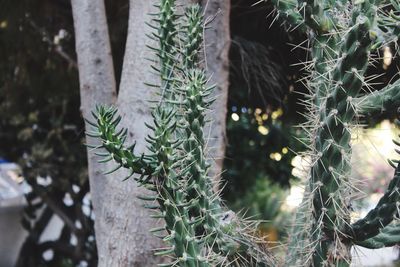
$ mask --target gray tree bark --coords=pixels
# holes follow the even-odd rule
[[[84,118],[91,119],[91,112],[97,104],[113,105],[116,100],[116,85],[113,66],[104,2],[101,0],[71,0],[73,12],[76,44],[76,49],[78,60],[80,86],[81,110]],[[108,234],[107,223],[104,212],[107,208],[107,204],[105,200],[109,191],[104,182],[110,179],[103,174],[107,169],[106,165],[97,163],[98,158],[88,149],[88,172],[91,191],[91,196],[96,217],[95,220],[95,229],[99,260],[101,263],[108,255],[106,241]],[[99,141],[94,138],[86,137],[86,143],[95,145]],[[86,124],[86,129],[90,131],[90,125]]]
[[[154,101],[158,99],[156,88],[145,86],[144,82],[158,84],[157,75],[153,74],[148,58],[155,57],[147,45],[157,47],[157,43],[149,39],[146,35],[151,33],[151,28],[144,23],[151,21],[150,13],[157,13],[153,1],[146,1],[130,0],[128,33],[121,80],[120,88],[117,102],[117,106],[122,117],[121,125],[129,130],[127,142],[136,141],[136,153],[143,153],[146,149],[145,138],[150,132],[143,122],[151,124],[152,119],[150,111],[151,105],[150,100]],[[149,211],[144,208],[142,203],[136,196],[150,194],[143,188],[138,188],[131,178],[129,186],[117,178],[113,186],[114,194],[121,196],[121,200],[109,204],[114,210],[114,217],[120,216],[119,221],[126,225],[120,229],[114,228],[108,242],[118,244],[117,249],[112,257],[120,258],[122,254],[130,258],[127,265],[109,259],[107,266],[156,266],[160,261],[160,257],[154,256],[154,249],[164,247],[161,240],[155,237],[148,231],[152,228],[157,227],[157,221],[149,217]]]
[[[155,89],[144,85],[144,82],[157,84],[159,77],[154,74],[147,59],[152,52],[145,46],[149,45],[158,46],[145,35],[153,31],[145,23],[152,19],[148,14],[156,12],[153,0],[130,0],[128,34],[119,94],[116,100],[115,81],[107,25],[103,0],[72,0],[80,83],[82,112],[85,118],[90,118],[90,113],[97,104],[115,105],[123,118],[120,126],[129,129],[129,141],[137,140],[136,153],[145,152],[146,143],[144,139],[150,132],[145,126],[144,122],[151,123],[150,102],[158,99]],[[95,228],[99,257],[99,267],[121,267],[130,266],[141,267],[154,266],[162,260],[154,255],[154,249],[164,247],[160,240],[149,233],[150,229],[157,226],[157,222],[149,217],[149,211],[144,209],[137,195],[150,194],[137,187],[133,179],[121,182],[126,175],[122,170],[105,177],[102,173],[111,167],[97,163],[97,158],[90,151],[88,154],[91,191],[95,215]],[[211,25],[217,29],[206,30],[206,39],[210,45],[207,49],[209,72],[213,74],[213,83],[220,83],[217,91],[218,99],[214,105],[217,109],[212,114],[214,123],[211,128],[210,146],[215,147],[210,153],[217,153],[217,169],[212,171],[217,174],[221,172],[224,149],[226,104],[227,95],[229,31],[229,2],[211,0],[206,14],[217,15],[216,19]],[[180,4],[187,5],[194,0],[179,0]],[[96,141],[88,139],[88,144]],[[219,8],[224,12],[217,14]]]
[[[218,185],[223,168],[223,162],[225,153],[226,141],[226,120],[229,80],[229,50],[231,41],[230,36],[230,7],[231,5],[229,0],[201,0],[205,10],[206,23],[208,27],[205,31],[205,52],[206,66],[208,74],[211,78],[210,83],[217,85],[213,95],[216,99],[211,108],[212,112],[209,117],[211,121],[205,132],[208,137],[208,145],[209,151],[208,155],[213,159],[212,164],[209,172],[216,182],[214,189],[218,191]]]

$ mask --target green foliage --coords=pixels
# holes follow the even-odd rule
[[[267,3],[254,6],[251,1],[241,0],[234,0],[232,4],[230,16],[231,26],[230,69],[227,122],[227,137],[223,176],[223,197],[228,205],[237,209],[248,208],[244,206],[240,207],[236,202],[251,192],[258,179],[267,179],[280,185],[284,188],[288,187],[293,179],[291,161],[297,155],[292,151],[305,151],[303,145],[294,138],[302,134],[301,129],[292,127],[303,119],[299,113],[303,108],[297,101],[302,99],[302,95],[296,92],[307,91],[302,84],[296,82],[302,72],[302,66],[298,63],[298,59],[306,57],[306,51],[301,49],[293,50],[291,43],[303,42],[304,36],[294,31],[287,32],[275,18],[272,5]],[[272,14],[266,18],[265,14]]]
[[[227,145],[226,158],[224,163],[226,170],[223,176],[227,183],[223,193],[224,197],[229,203],[233,203],[238,199],[248,192],[252,192],[252,188],[259,178],[264,179],[267,177],[272,181],[284,187],[288,187],[289,181],[293,178],[291,174],[292,169],[291,162],[294,156],[292,149],[300,144],[288,135],[297,135],[296,131],[284,124],[282,117],[277,118],[282,112],[281,108],[277,111],[267,113],[258,108],[255,110],[251,109],[242,109],[235,107],[235,112],[228,112],[227,123],[227,135],[229,143]]]
[[[282,239],[287,236],[287,227],[289,224],[289,216],[288,212],[283,210],[282,207],[289,191],[284,189],[280,185],[272,183],[267,177],[257,177],[255,184],[247,190],[247,193],[241,198],[236,199],[236,201],[233,206],[235,209],[240,210],[249,218],[260,221],[259,230],[265,233],[267,239],[275,242]]]

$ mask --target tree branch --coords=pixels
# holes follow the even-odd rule
[[[74,23],[76,47],[78,62],[81,102],[81,109],[84,117],[89,118],[92,111],[97,104],[110,105],[114,104],[116,100],[116,84],[106,15],[105,5],[103,0],[71,0]],[[110,199],[104,200],[109,196],[105,195],[107,178],[103,174],[107,168],[107,165],[98,163],[95,155],[88,150],[88,169],[92,201],[95,215],[95,222],[96,241],[98,248],[98,253],[100,261],[108,256],[107,235],[111,230],[104,226],[106,214],[103,208],[105,204]],[[96,144],[97,140],[94,138],[87,137],[85,141],[89,144]],[[88,130],[90,125],[85,125]]]
[[[84,117],[89,117],[90,112],[94,109],[95,104],[112,104],[115,102],[116,90],[116,85],[111,52],[111,48],[104,3],[102,0],[71,0],[74,22],[76,45],[81,93],[81,107]]]
[[[76,61],[69,55],[64,51],[62,46],[61,44],[57,44],[53,42],[49,34],[45,29],[41,28],[29,17],[28,18],[28,22],[31,27],[36,31],[40,33],[43,41],[47,43],[52,49],[55,53],[56,53],[62,58],[67,61],[69,65],[75,69],[79,69]]]
[[[204,50],[205,67],[210,80],[209,84],[215,84],[216,87],[212,94],[216,99],[211,107],[212,113],[207,116],[212,121],[206,125],[204,131],[208,148],[207,155],[213,159],[209,162],[212,164],[209,171],[209,175],[214,178],[214,190],[218,191],[219,184],[223,166],[223,162],[225,155],[225,146],[227,141],[226,134],[226,123],[227,105],[229,82],[229,51],[231,42],[229,26],[230,20],[230,10],[231,6],[230,1],[210,0],[202,0],[205,14],[205,24],[210,27],[204,31],[204,43],[206,44]]]

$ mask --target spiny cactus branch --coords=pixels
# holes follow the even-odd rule
[[[180,125],[181,130],[179,134],[183,140],[182,145],[184,155],[182,163],[182,174],[186,182],[187,198],[190,213],[193,218],[196,234],[203,237],[202,241],[217,254],[221,255],[227,262],[247,261],[247,265],[261,264],[261,260],[265,262],[270,262],[261,250],[257,251],[257,246],[243,234],[247,232],[241,229],[244,225],[232,211],[228,211],[222,204],[218,194],[214,194],[212,178],[207,173],[210,165],[206,159],[205,149],[206,141],[204,137],[204,127],[206,123],[205,115],[214,100],[210,96],[215,86],[208,86],[205,71],[199,67],[198,54],[202,49],[203,43],[203,20],[202,10],[197,4],[186,10],[183,42],[184,48],[182,53],[183,63],[182,72],[177,76],[181,80],[175,90],[177,99],[183,98],[178,103],[178,109],[181,114]]]
[[[344,227],[349,219],[348,211],[343,207],[347,207],[345,192],[342,188],[346,183],[346,175],[349,169],[349,160],[345,156],[351,152],[350,145],[350,133],[347,127],[356,113],[348,102],[360,92],[362,84],[360,78],[365,72],[371,40],[369,32],[371,23],[373,25],[374,18],[373,13],[371,17],[361,15],[353,20],[353,25],[349,31],[341,47],[341,58],[336,64],[332,72],[332,84],[320,117],[321,126],[317,129],[315,147],[317,152],[315,164],[312,168],[312,190],[314,194],[313,200],[315,224],[312,232],[318,233],[320,228],[327,239],[321,243],[314,257],[314,264],[318,266],[326,259],[330,245],[337,236],[341,234],[340,229]],[[369,2],[358,8],[362,9],[370,7]],[[318,235],[315,237],[319,239],[322,237]]]
[[[378,37],[378,43],[376,44],[383,45],[387,45],[391,43],[397,43],[398,39],[400,35],[400,5],[398,1],[391,0],[390,3],[382,4],[382,7],[378,15],[377,27],[374,29],[377,33]],[[389,8],[387,7],[391,7],[389,11],[385,10]]]
[[[385,111],[392,110],[396,109],[396,108],[400,107],[400,80],[396,80],[395,82],[378,91],[374,91],[364,96],[355,99],[357,110],[358,113],[365,116],[372,116],[376,114],[379,114]]]
[[[352,151],[350,141],[354,117],[359,114],[367,115],[383,108],[392,108],[398,104],[398,89],[396,83],[379,92],[360,97],[361,89],[368,85],[364,78],[372,50],[397,40],[399,28],[399,6],[398,1],[386,1],[365,0],[361,1],[333,0],[316,1],[312,0],[286,1],[271,1],[275,4],[278,14],[286,18],[286,22],[294,28],[296,24],[301,25],[300,29],[308,35],[312,60],[306,68],[310,71],[307,85],[311,96],[304,102],[310,113],[305,116],[308,120],[304,127],[310,138],[309,145],[312,157],[308,184],[302,205],[297,214],[289,249],[290,259],[285,262],[290,266],[306,265],[321,266],[349,266],[351,259],[350,253],[352,233],[348,232],[350,225],[350,214],[349,207],[354,186],[349,175],[351,169],[350,160]],[[385,205],[395,203],[398,195],[396,187],[391,184],[388,195],[371,217],[386,224],[392,221],[394,214],[384,209],[390,209]],[[384,210],[383,219],[375,218],[376,214],[381,214]],[[392,182],[396,185],[398,178],[396,174]],[[391,3],[393,10],[387,11]],[[394,205],[389,205],[392,210]]]
[[[86,132],[87,135],[101,139],[101,145],[95,148],[99,149],[104,148],[106,152],[97,153],[95,154],[104,158],[98,162],[103,163],[114,160],[117,164],[116,168],[107,173],[111,173],[122,167],[130,170],[130,175],[124,179],[126,179],[135,174],[139,174],[141,179],[144,177],[148,177],[155,171],[155,166],[152,166],[148,161],[148,156],[145,155],[137,156],[134,153],[135,144],[127,147],[125,144],[127,133],[126,129],[116,130],[121,119],[121,116],[115,116],[118,110],[112,107],[97,106],[96,111],[92,114],[96,122],[95,123],[88,120],[86,120],[93,128],[93,132]]]
[[[373,237],[363,241],[359,241],[355,242],[356,245],[371,249],[377,249],[385,247],[389,247],[394,246],[400,244],[400,226],[398,222],[394,222],[384,227],[380,232],[380,233]]]
[[[375,236],[380,233],[381,229],[384,228],[393,221],[398,213],[400,205],[400,165],[399,162],[395,170],[394,177],[390,182],[387,189],[385,193],[381,198],[375,208],[370,211],[365,217],[352,224],[348,232],[348,234],[352,240],[356,242],[360,242],[366,240]],[[400,152],[399,149],[395,151]]]
[[[204,19],[200,5],[193,5],[186,9],[184,18],[185,18],[183,43],[184,45],[182,53],[183,59],[183,64],[185,69],[189,70],[194,68],[198,65],[200,52],[202,51],[203,41]]]
[[[296,0],[271,0],[271,3],[275,6],[277,14],[275,19],[279,18],[283,20],[289,28],[305,32],[306,30],[306,26],[303,18],[298,9],[298,4]],[[270,0],[265,0],[263,1],[267,2]]]
[[[161,89],[161,100],[173,98],[173,90],[174,76],[175,70],[180,66],[177,64],[178,50],[176,42],[178,35],[177,23],[180,17],[177,13],[175,5],[175,0],[160,0],[160,4],[155,5],[159,10],[159,12],[155,14],[151,14],[153,17],[153,24],[149,24],[154,30],[153,34],[150,37],[159,43],[156,47],[150,47],[155,53],[159,60],[158,65],[152,65],[152,68],[159,74],[161,81],[161,86],[154,85]]]
[[[179,142],[175,141],[173,136],[176,128],[175,114],[175,110],[160,106],[153,111],[154,125],[154,136],[150,137],[149,141],[150,145],[149,149],[153,152],[153,159],[158,165],[153,175],[156,176],[155,184],[159,194],[159,199],[160,209],[164,215],[168,235],[163,239],[172,245],[172,249],[165,252],[176,256],[176,261],[181,266],[199,266],[204,267],[209,266],[196,239],[196,235],[193,226],[188,210],[188,204],[186,201],[186,191],[180,179],[180,175],[176,171],[180,166],[180,160],[179,155],[175,152],[179,146]]]

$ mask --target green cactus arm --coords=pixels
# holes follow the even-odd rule
[[[375,236],[379,234],[380,230],[392,222],[395,216],[398,212],[400,197],[400,163],[395,170],[394,177],[389,184],[388,188],[385,193],[379,201],[375,208],[370,211],[365,217],[352,224],[348,233],[349,237],[356,242],[360,242],[366,240]]]
[[[173,249],[171,251],[174,255],[180,266],[208,266],[207,260],[203,257],[201,247],[197,241],[193,225],[188,211],[186,199],[186,191],[179,179],[179,175],[175,170],[180,169],[179,146],[179,142],[174,140],[174,133],[177,125],[175,116],[176,110],[171,106],[160,105],[152,112],[154,124],[154,131],[153,136],[149,136],[149,149],[153,152],[152,159],[158,166],[153,174],[155,177],[155,185],[158,190],[160,209],[163,212],[168,236],[163,239],[172,244]],[[167,249],[166,253],[170,252]]]
[[[187,200],[191,205],[190,210],[196,221],[196,232],[200,235],[210,235],[207,239],[211,236],[208,230],[215,229],[214,225],[218,217],[213,215],[221,213],[221,208],[214,200],[216,199],[215,194],[212,189],[212,182],[210,177],[208,177],[207,172],[209,165],[205,157],[205,142],[203,134],[203,128],[205,124],[205,111],[207,111],[212,101],[208,98],[214,87],[207,87],[207,80],[204,70],[197,68],[198,60],[198,52],[201,50],[203,42],[203,16],[200,6],[196,5],[187,9],[185,13],[185,21],[183,43],[184,48],[182,52],[183,63],[181,83],[176,89],[176,93],[181,96],[182,100],[179,104],[181,115],[180,126],[181,130],[180,134],[182,138],[182,150],[184,154],[182,162],[182,176],[187,182]],[[210,206],[213,201],[216,207]]]
[[[147,24],[155,31],[148,37],[157,42],[157,47],[149,46],[149,48],[155,52],[157,59],[157,66],[151,66],[159,76],[161,81],[161,85],[149,84],[149,86],[160,88],[161,100],[165,98],[170,99],[173,97],[173,89],[175,70],[178,67],[177,62],[178,50],[176,42],[178,38],[178,33],[177,26],[180,15],[177,14],[175,0],[159,0],[159,4],[154,5],[158,8],[158,12],[154,14],[149,14],[153,17],[152,24]],[[151,64],[156,61],[151,60]]]
[[[241,236],[241,224],[234,212],[228,211],[222,205],[218,195],[213,190],[212,178],[207,175],[209,165],[206,160],[205,155],[205,142],[203,134],[203,128],[206,122],[204,113],[209,107],[211,103],[207,97],[213,89],[213,87],[207,87],[207,80],[204,71],[197,69],[193,69],[187,73],[187,83],[182,88],[178,88],[176,92],[181,92],[186,100],[183,105],[183,115],[181,121],[184,131],[182,144],[185,156],[182,161],[182,174],[187,184],[187,200],[190,213],[193,218],[196,233],[215,253],[220,254],[228,259],[228,261],[240,261],[240,259],[245,259],[250,263],[260,264],[259,259],[265,260],[267,257],[261,250],[257,250],[256,245],[249,240]],[[272,261],[268,257],[268,262]]]
[[[201,7],[197,4],[192,5],[185,10],[185,16],[184,14],[185,22],[183,35],[184,35],[182,42],[184,46],[181,53],[182,53],[184,68],[188,70],[196,67],[199,62],[199,55],[200,55],[203,43],[204,19]]]
[[[183,171],[187,168],[182,150],[182,144],[188,141],[178,127],[178,120],[183,116],[181,107],[185,101],[185,98],[178,89],[186,84],[182,81],[188,68],[194,67],[198,60],[197,55],[202,42],[203,22],[199,6],[194,4],[185,11],[185,24],[182,32],[177,31],[176,20],[171,14],[175,14],[175,0],[162,0],[160,7],[161,11],[159,16],[162,24],[159,34],[160,51],[158,55],[161,62],[161,69],[160,73],[162,81],[160,88],[162,92],[163,100],[153,112],[154,124],[154,136],[149,137],[150,149],[154,154],[154,161],[162,163],[156,174],[157,178],[157,186],[161,201],[159,206],[165,215],[166,228],[169,233],[169,239],[174,248],[174,253],[178,259],[188,259],[197,266],[207,266],[209,261],[200,253],[207,253],[203,239],[196,231],[196,220],[191,213],[190,205],[194,205],[192,199],[188,198],[188,188],[186,181],[182,179]],[[177,45],[177,39],[181,37],[177,34],[185,36],[187,40],[182,48]],[[210,259],[215,260],[215,256],[207,255]],[[176,38],[168,39],[172,33]],[[164,111],[170,110],[169,115]],[[182,140],[172,142],[173,139]],[[162,25],[170,25],[166,28]]]
[[[191,216],[195,222],[195,231],[200,241],[205,243],[212,250],[230,262],[245,259],[249,264],[255,262],[260,265],[260,259],[266,259],[262,252],[257,250],[252,242],[240,237],[237,219],[233,212],[227,211],[220,200],[218,194],[214,192],[212,179],[207,173],[209,166],[206,157],[206,141],[203,133],[206,122],[206,113],[214,100],[210,96],[215,86],[208,86],[205,72],[199,65],[198,55],[202,48],[203,42],[203,12],[199,5],[195,5],[186,9],[184,30],[182,42],[183,46],[182,53],[183,64],[182,73],[177,75],[181,81],[175,89],[176,94],[181,97],[183,101],[177,101],[177,107],[181,114],[179,123],[181,130],[178,134],[182,140],[183,154],[182,159],[181,176],[186,182],[187,195],[186,200],[189,204],[188,208]]]
[[[87,121],[94,129],[90,132],[85,133],[89,136],[99,138],[101,141],[101,145],[94,148],[98,149],[104,148],[105,152],[95,154],[104,158],[98,162],[106,162],[114,160],[117,164],[117,168],[107,173],[111,173],[122,167],[130,170],[130,174],[126,179],[130,177],[134,174],[142,175],[140,179],[144,177],[149,177],[154,171],[154,166],[148,162],[148,156],[144,155],[138,156],[134,154],[135,144],[128,147],[125,144],[127,129],[116,130],[121,119],[120,115],[116,117],[117,109],[112,107],[96,106],[96,112],[93,112],[93,116],[96,122]]]
[[[377,32],[378,38],[376,46],[385,45],[392,43],[396,43],[400,35],[400,6],[399,1],[391,0],[388,4],[393,8],[388,12],[382,10],[378,16],[377,25],[375,31]]]
[[[358,241],[354,242],[356,245],[371,249],[377,249],[381,248],[394,246],[400,244],[400,226],[398,222],[394,223],[392,223],[381,229],[380,233],[375,236],[370,238],[363,241]]]
[[[154,191],[158,192],[158,196],[139,196],[139,198],[145,201],[152,203],[144,206],[150,209],[160,210],[161,212],[157,217],[164,219],[166,223],[165,227],[155,229],[151,232],[165,234],[165,229],[168,235],[163,238],[172,245],[172,249],[159,250],[155,255],[168,255],[172,254],[176,264],[187,267],[198,266],[204,267],[208,266],[206,258],[202,257],[202,251],[195,237],[195,233],[191,224],[189,216],[185,207],[185,193],[179,189],[181,186],[173,170],[172,166],[179,161],[172,151],[177,148],[178,143],[172,140],[171,136],[176,126],[174,119],[174,110],[157,108],[152,113],[154,122],[154,126],[147,126],[154,131],[154,136],[149,136],[150,150],[154,154],[140,157],[134,156],[133,151],[124,148],[125,133],[121,134],[116,133],[116,129],[121,117],[114,118],[117,110],[113,108],[105,108],[100,106],[97,110],[97,123],[98,137],[102,139],[103,146],[111,156],[110,159],[114,159],[120,166],[131,170],[132,173],[146,174],[148,179],[137,179],[141,184]],[[154,176],[154,181],[149,179]],[[93,122],[92,126],[97,126]]]
[[[151,202],[145,208],[160,210],[161,213],[155,216],[165,219],[165,227],[154,229],[153,232],[158,234],[160,231],[162,235],[168,234],[163,239],[173,247],[157,251],[156,255],[167,255],[174,260],[173,264],[181,266],[200,266],[204,267],[208,266],[208,259],[202,256],[204,252],[199,244],[186,206],[185,191],[181,189],[182,185],[179,181],[174,169],[179,167],[179,158],[177,158],[179,146],[179,142],[174,141],[174,134],[176,126],[176,110],[174,106],[170,105],[163,101],[152,112],[154,126],[146,125],[153,131],[153,135],[148,137],[149,149],[153,154],[135,158],[133,167],[136,169],[130,173],[139,173],[143,175],[147,175],[147,179],[136,179],[143,185],[152,190],[158,192],[157,196],[139,196],[140,199]],[[113,159],[120,163],[119,167],[132,167],[129,160],[123,165],[124,158],[119,156],[127,153],[123,145],[126,137],[126,131],[121,131],[123,134],[115,133],[120,117],[115,117],[116,109],[108,109],[99,107],[97,117],[97,124],[92,123],[93,126],[97,126],[96,136],[103,138],[103,146],[111,156],[110,159]]]
[[[318,130],[315,144],[318,155],[317,163],[312,167],[312,172],[314,187],[319,187],[315,194],[314,201],[314,208],[317,210],[316,217],[322,216],[326,227],[332,229],[337,226],[333,223],[336,219],[335,210],[335,202],[330,199],[336,195],[339,204],[341,201],[338,195],[341,181],[341,172],[346,165],[342,154],[349,149],[350,134],[346,127],[345,123],[350,123],[354,116],[354,111],[348,103],[349,99],[357,95],[361,88],[362,82],[359,77],[366,70],[368,49],[370,44],[369,33],[369,22],[366,17],[362,17],[356,23],[349,32],[342,46],[343,58],[337,62],[336,66],[332,74],[333,78],[333,86],[332,91],[327,97],[325,107],[325,112],[320,114],[321,127]],[[336,170],[336,173],[330,170]]]
[[[203,36],[204,26],[203,11],[199,5],[193,5],[186,9],[184,17],[184,22],[181,41],[182,47],[180,51],[182,63],[177,72],[174,91],[176,95],[172,101],[179,115],[177,135],[181,141],[182,157],[180,168],[180,179],[185,182],[187,208],[192,219],[195,232],[200,243],[204,243],[208,248],[221,257],[220,261],[248,261],[247,265],[251,263],[260,264],[261,260],[271,261],[262,251],[257,249],[251,241],[240,236],[239,232],[246,233],[237,229],[240,224],[233,212],[227,210],[223,205],[218,194],[214,192],[212,178],[207,174],[209,166],[206,157],[206,141],[203,133],[206,122],[206,114],[214,100],[211,96],[214,86],[207,86],[208,80],[204,70],[199,63],[199,55],[203,47]]]
[[[315,131],[314,151],[315,155],[314,163],[311,169],[311,176],[310,183],[312,195],[314,223],[311,232],[311,243],[316,245],[312,250],[312,259],[314,266],[322,266],[328,263],[334,265],[346,266],[350,253],[341,251],[334,255],[331,254],[342,242],[343,229],[349,224],[350,213],[347,209],[349,199],[346,191],[349,187],[348,175],[350,168],[350,158],[351,152],[349,127],[356,113],[349,102],[360,93],[363,82],[363,76],[366,70],[370,48],[374,37],[370,35],[371,25],[375,24],[375,17],[376,11],[372,2],[367,0],[354,7],[352,11],[350,29],[342,36],[343,40],[340,47],[337,51],[337,59],[329,76],[331,80],[323,105],[316,111],[319,117]]]
[[[388,85],[384,88],[378,91],[374,91],[364,96],[356,98],[355,101],[358,113],[363,115],[367,115],[369,116],[381,113],[388,110],[392,110],[400,107],[400,80],[397,80],[393,83]]]
[[[303,203],[313,217],[314,223],[308,234],[310,253],[306,253],[300,249],[296,254],[304,259],[301,264],[312,259],[314,266],[325,266],[331,264],[337,266],[348,266],[350,246],[345,231],[350,223],[350,212],[346,209],[349,199],[346,191],[349,187],[350,156],[351,152],[349,126],[356,114],[359,93],[363,84],[370,51],[378,46],[391,40],[395,28],[393,22],[396,17],[392,16],[390,21],[380,13],[377,17],[378,6],[382,1],[367,0],[353,2],[354,6],[345,0],[341,1],[327,0],[322,1],[304,0],[299,0],[294,10],[302,16],[308,33],[312,53],[311,78],[308,84],[311,96],[307,104],[311,113],[316,115],[310,123],[310,129],[306,127],[312,138],[310,145],[313,149],[314,156],[310,182],[310,196]],[[310,217],[300,215],[299,220]],[[302,239],[304,231],[298,231]],[[312,199],[311,206],[306,204]]]
[[[275,6],[277,13],[276,15],[278,19],[279,18],[283,19],[288,26],[289,27],[293,30],[297,30],[303,32],[307,31],[306,30],[306,25],[302,16],[298,10],[298,4],[296,0],[270,0],[273,5]],[[269,0],[265,0],[263,1],[268,2]]]
[[[376,10],[373,1],[365,1],[351,8],[345,4],[349,1],[303,1],[305,8],[305,18],[307,25],[315,33],[309,36],[312,43],[313,70],[309,84],[311,97],[309,101],[311,113],[316,115],[307,129],[310,133],[314,157],[311,172],[309,196],[305,198],[303,205],[305,209],[309,208],[308,214],[299,214],[299,222],[311,216],[314,221],[307,234],[299,227],[295,227],[296,234],[301,238],[307,236],[310,240],[306,242],[305,247],[311,247],[305,250],[301,248],[297,249],[292,258],[302,257],[301,264],[311,259],[315,266],[327,265],[327,261],[333,265],[342,264],[346,267],[346,253],[339,255],[332,255],[341,237],[343,230],[349,223],[349,213],[347,209],[345,189],[349,182],[347,178],[350,167],[349,159],[351,152],[349,127],[355,114],[350,101],[360,93],[368,60],[369,51],[374,41],[374,36],[369,34],[375,22]],[[342,17],[335,17],[335,12],[329,12],[336,8],[338,14],[347,16],[342,24],[337,23]],[[314,14],[324,13],[324,17],[320,17],[320,22],[313,25]]]

